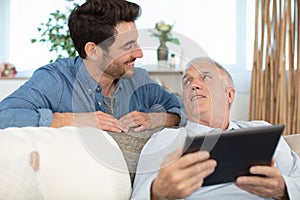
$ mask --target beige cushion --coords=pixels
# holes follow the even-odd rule
[[[5,199],[41,199],[40,196],[44,199],[116,199],[129,199],[131,192],[131,185],[130,178],[125,160],[119,147],[113,139],[104,131],[92,128],[82,128],[66,127],[57,129],[53,128],[39,127],[40,128],[27,127],[25,128],[11,128],[0,130],[0,195]],[[38,172],[34,172],[29,164],[30,160],[29,156],[32,151],[39,151],[40,161],[40,167]]]
[[[289,145],[293,151],[295,151],[300,157],[300,132],[299,134],[289,135],[284,136],[284,137],[286,141]]]

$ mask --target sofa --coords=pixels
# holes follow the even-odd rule
[[[58,128],[36,127],[27,127],[23,128],[8,128],[0,131],[0,198],[11,199],[70,199],[74,200],[79,199],[121,199],[129,199],[131,194],[133,181],[140,152],[143,146],[151,136],[154,133],[163,128],[158,128],[140,133],[130,132],[126,134],[114,133],[108,132],[93,128],[82,128],[68,127]],[[300,155],[300,134],[285,136],[286,142]],[[32,166],[32,152],[38,152],[38,167],[35,171]]]
[[[300,158],[300,133],[297,134],[289,135],[284,136],[284,137],[286,141],[293,151],[295,151],[298,155]]]
[[[129,199],[131,194],[131,181],[127,165],[121,150],[116,142],[107,132],[92,128],[85,128],[65,127],[63,128],[29,127],[23,128],[8,128],[0,131],[0,199],[20,199],[24,200],[43,199],[70,199],[74,200],[81,199],[114,199]],[[39,160],[39,166],[35,172],[31,166],[31,158],[30,156],[32,152],[38,152]]]

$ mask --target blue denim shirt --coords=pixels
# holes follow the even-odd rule
[[[80,56],[75,58],[57,59],[55,62],[42,67],[36,70],[31,78],[23,85],[0,103],[0,128],[13,127],[36,126],[50,126],[53,119],[52,112],[70,112],[75,113],[86,112],[105,111],[102,95],[102,88],[88,73]],[[149,112],[162,112],[164,111],[179,114],[181,117],[180,125],[184,125],[186,122],[182,100],[181,98],[164,90],[163,88],[151,79],[146,70],[139,68],[135,68],[135,72],[133,77],[128,79],[119,79],[114,93],[115,101],[113,116],[119,118],[132,111]]]

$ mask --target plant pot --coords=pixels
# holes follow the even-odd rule
[[[166,43],[161,42],[160,45],[157,50],[157,55],[158,61],[167,61],[168,59],[168,46],[167,48]]]

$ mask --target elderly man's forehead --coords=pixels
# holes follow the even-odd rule
[[[204,60],[196,60],[198,61],[194,61],[188,64],[186,68],[185,73],[190,69],[194,69],[199,70],[203,68],[208,69],[217,69],[217,67],[214,63]]]

